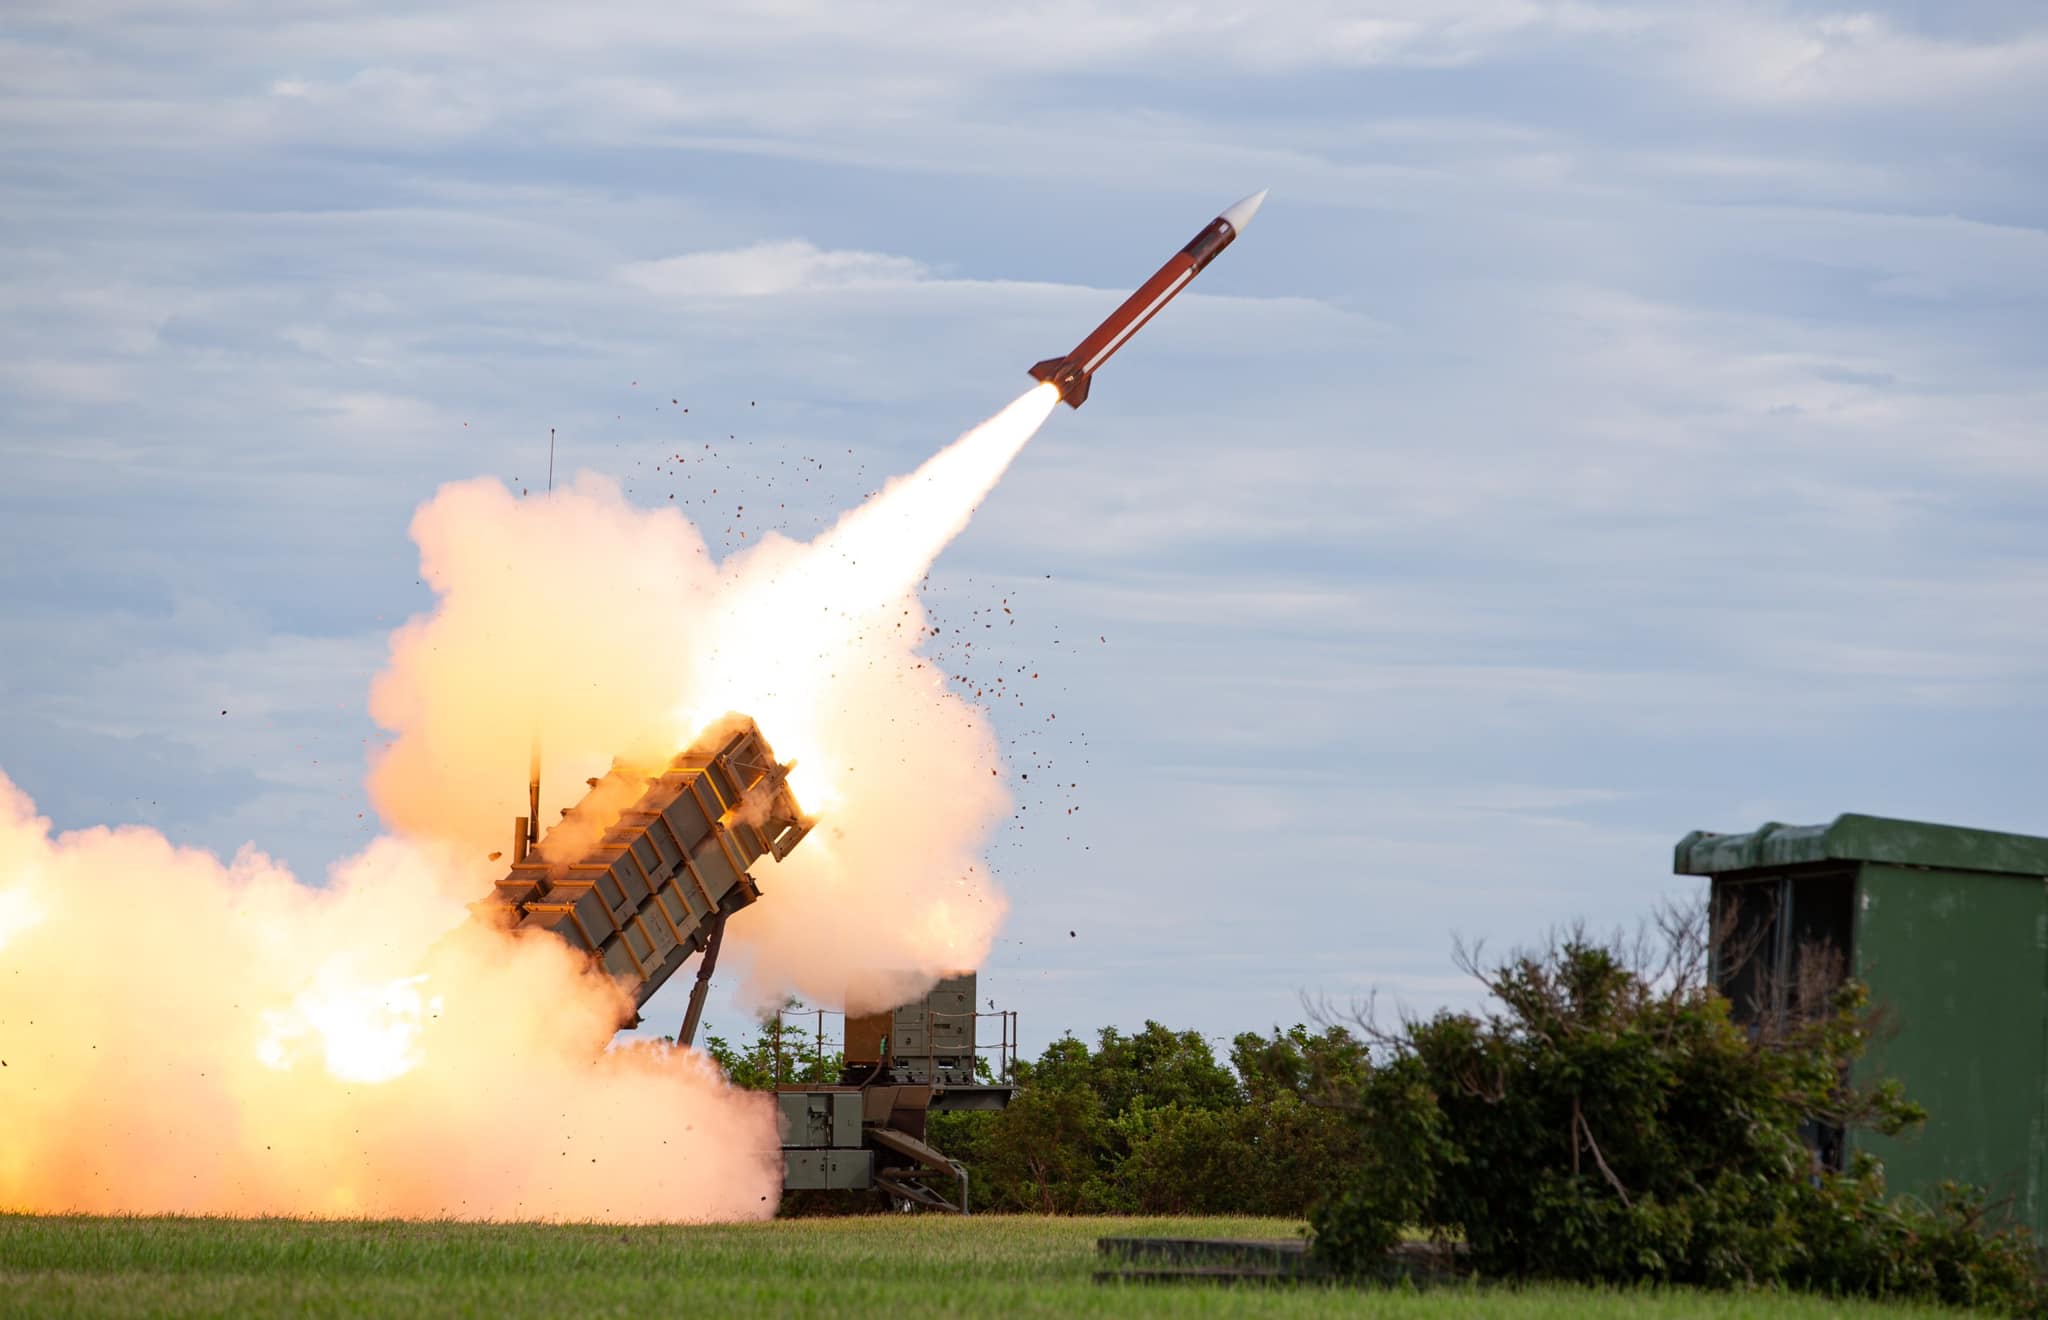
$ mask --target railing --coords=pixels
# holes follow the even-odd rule
[[[1014,1080],[1018,1046],[1017,1010],[970,1011],[965,1013],[944,1013],[927,1009],[927,1018],[968,1018],[973,1020],[970,1026],[970,1053],[978,1058],[985,1052],[993,1053],[991,1070],[998,1084],[1007,1085]],[[844,1018],[843,1011],[818,1008],[785,1008],[778,1012],[771,1035],[775,1085],[780,1086],[784,1082],[783,1069],[787,1056],[782,1047],[782,1024],[788,1017],[814,1017],[813,1048],[814,1071],[823,1073],[827,1046],[833,1046],[843,1053],[845,1040],[829,1041],[824,1037],[824,1019],[827,1015]],[[999,1020],[999,1042],[983,1043],[980,1039],[979,1020],[985,1017]],[[935,1075],[937,1055],[929,1027],[925,1033],[927,1041],[927,1077]]]
[[[926,1018],[968,1018],[971,1052],[978,1058],[984,1048],[995,1050],[995,1065],[992,1070],[1000,1084],[1008,1084],[1013,1080],[1016,1055],[1016,1014],[1014,1010],[969,1011],[965,1013],[944,1013],[927,1008]],[[979,1039],[979,1020],[988,1016],[999,1020],[1000,1040],[994,1046],[983,1046]],[[935,1034],[928,1025],[925,1034],[927,1039],[928,1077],[935,1068],[935,1051],[932,1045]]]

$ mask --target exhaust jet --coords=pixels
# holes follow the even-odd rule
[[[1068,355],[1039,362],[1028,370],[1033,378],[1057,386],[1062,400],[1075,409],[1087,400],[1093,373],[1239,235],[1262,205],[1267,193],[1263,190],[1228,207],[1146,281]]]

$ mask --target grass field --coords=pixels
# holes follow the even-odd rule
[[[1061,1315],[1225,1314],[1318,1315],[1339,1311],[1400,1317],[1763,1316],[1911,1315],[1908,1310],[1761,1294],[1637,1293],[1548,1288],[1518,1291],[1447,1288],[1420,1295],[1367,1290],[1196,1285],[1095,1285],[1093,1243],[1101,1235],[1289,1236],[1296,1226],[1282,1221],[970,1218],[919,1215],[701,1227],[0,1217],[0,1312],[8,1315],[292,1313],[577,1314]]]

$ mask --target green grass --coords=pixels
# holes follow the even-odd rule
[[[1374,1290],[1093,1284],[1094,1239],[1106,1235],[1289,1237],[1297,1226],[1270,1220],[959,1218],[923,1215],[782,1221],[744,1226],[626,1226],[0,1216],[0,1314],[478,1314],[675,1315],[774,1314],[942,1316],[1209,1314],[1321,1315],[1336,1311],[1399,1317],[1764,1316],[1910,1315],[1910,1311],[1766,1294],[1649,1293],[1546,1288],[1513,1291],[1446,1288],[1422,1295]]]

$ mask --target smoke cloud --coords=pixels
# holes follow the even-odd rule
[[[916,585],[1058,401],[1055,390],[1038,387],[806,543],[775,535],[719,564],[679,510],[632,508],[612,482],[586,475],[548,500],[522,499],[492,480],[447,486],[415,516],[424,579],[439,597],[435,611],[400,630],[373,693],[373,715],[397,735],[370,778],[378,809],[399,832],[478,858],[506,847],[531,737],[545,746],[544,814],[551,817],[619,758],[642,767],[659,766],[727,711],[752,715],[780,758],[798,762],[790,785],[820,826],[785,861],[756,866],[765,897],[730,924],[726,956],[762,1005],[792,991],[815,1003],[840,1004],[860,972],[880,968],[931,979],[980,964],[1006,907],[977,856],[990,828],[1010,810],[996,740],[984,712],[952,691],[920,650],[931,631]]]
[[[764,1218],[779,1200],[778,1140],[770,1102],[727,1087],[703,1057],[646,1044],[606,1051],[621,1006],[556,939],[514,939],[476,924],[442,893],[445,866],[429,851],[386,838],[337,869],[326,888],[308,887],[250,848],[226,864],[142,829],[91,829],[55,838],[17,787],[0,778],[0,1041],[0,1207],[8,1210],[654,1220]]]
[[[25,794],[0,776],[0,1128],[0,1210],[667,1220],[766,1217],[780,1197],[773,1104],[729,1087],[705,1057],[656,1042],[606,1046],[631,1002],[558,940],[470,923],[466,909],[502,870],[531,740],[546,746],[546,802],[569,805],[613,759],[658,766],[726,711],[749,713],[794,771],[791,786],[821,824],[784,863],[756,866],[765,896],[730,925],[728,953],[763,1002],[790,991],[835,1004],[873,968],[894,972],[899,993],[983,959],[1004,907],[976,852],[1009,803],[988,719],[919,655],[930,628],[915,586],[1057,401],[1040,387],[806,544],[778,537],[720,564],[677,511],[633,509],[609,481],[585,475],[547,500],[520,500],[494,481],[455,483],[420,508],[413,529],[437,607],[397,631],[370,705],[394,739],[371,771],[371,792],[390,832],[311,887],[248,846],[228,863],[136,827],[53,834]]]

